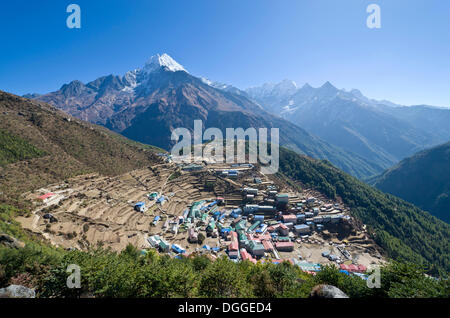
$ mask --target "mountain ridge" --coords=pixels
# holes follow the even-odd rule
[[[261,96],[255,93],[255,88],[246,90],[250,97],[264,107],[267,111],[278,114],[282,117],[302,127],[330,143],[357,154],[366,159],[371,159],[379,165],[387,169],[402,159],[418,151],[444,142],[450,139],[450,129],[446,123],[450,120],[450,109],[439,108],[430,106],[412,106],[408,107],[394,104],[386,101],[379,101],[367,98],[359,90],[355,89],[348,91],[337,89],[329,81],[316,89],[307,84],[292,93],[280,96],[275,93]]]
[[[241,94],[231,87],[219,89],[204,79],[193,76],[185,71],[183,66],[168,68],[164,65],[158,68],[150,67],[150,71],[144,68],[128,72],[123,76],[112,75],[101,77],[86,84],[76,81],[63,86],[61,90],[38,97],[38,100],[46,102],[78,118],[102,125],[131,139],[148,144],[152,144],[168,150],[175,143],[171,139],[171,131],[179,126],[193,130],[194,120],[199,119],[204,122],[204,128],[216,127],[224,131],[230,127],[239,128],[259,127],[280,128],[280,143],[298,152],[315,158],[328,160],[349,173],[362,178],[380,173],[384,169],[370,160],[343,150],[320,139],[294,124],[266,111],[258,104],[250,100],[246,94]],[[156,57],[149,60],[160,60]]]

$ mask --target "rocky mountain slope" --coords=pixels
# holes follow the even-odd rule
[[[90,124],[71,117],[45,103],[33,101],[0,91],[0,202],[14,202],[19,199],[21,193],[58,181],[77,175],[95,171],[108,175],[115,175],[141,167],[147,166],[155,161],[154,148],[131,141],[102,127]]]

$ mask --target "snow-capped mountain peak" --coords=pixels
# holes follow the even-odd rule
[[[324,89],[328,89],[337,90],[336,87],[335,87],[328,81],[324,83],[320,88]]]
[[[266,83],[260,86],[251,87],[246,90],[251,96],[270,96],[287,97],[295,93],[298,89],[297,83],[291,80],[285,79],[280,82],[275,84],[273,83]]]
[[[209,79],[204,77],[200,77],[200,80],[207,85],[212,86],[214,85],[214,82],[210,80]]]
[[[286,89],[284,90],[293,89],[297,89],[298,87],[295,81],[287,79],[285,79],[276,85],[282,89]]]
[[[157,54],[151,57],[145,65],[143,69],[144,72],[152,72],[161,68],[163,68],[166,70],[174,72],[179,71],[183,71],[187,72],[185,68],[174,60],[173,58],[168,55],[168,54],[165,53],[161,55]]]
[[[272,91],[272,95],[273,94],[280,96],[286,97],[293,94],[297,91],[298,87],[296,83],[295,82],[291,80],[286,79],[275,85]]]
[[[137,79],[137,75],[139,71],[137,68],[136,70],[130,71],[126,73],[123,77],[123,82],[125,85],[125,86],[122,91],[131,92],[138,86]]]

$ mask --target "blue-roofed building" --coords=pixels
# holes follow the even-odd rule
[[[316,263],[302,262],[297,262],[299,263],[295,263],[304,271],[316,271],[314,272],[320,271],[321,267],[321,265]]]
[[[294,225],[294,232],[298,234],[306,234],[310,233],[311,230],[309,226],[305,224]]]
[[[160,196],[162,197],[158,198],[156,202],[160,204],[163,204],[165,201],[165,197],[164,196]]]
[[[139,212],[145,212],[145,202],[137,202],[134,207],[135,210]]]
[[[175,253],[182,254],[186,252],[186,250],[185,250],[180,246],[176,244],[172,244],[171,248]]]

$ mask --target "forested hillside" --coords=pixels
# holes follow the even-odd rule
[[[9,134],[5,132],[0,130],[0,166],[8,164],[27,159],[38,157],[44,154],[44,152],[38,149],[29,143],[22,139]]]
[[[351,209],[351,213],[372,229],[377,243],[385,249],[389,257],[396,260],[401,260],[429,265],[431,273],[444,272],[450,272],[450,253],[448,241],[450,234],[450,226],[444,222],[397,197],[384,193],[342,172],[325,161],[317,161],[297,154],[286,149],[280,149],[280,170],[283,174],[309,186],[312,186],[325,193],[332,198],[339,196]]]
[[[385,192],[390,193],[416,205],[450,224],[450,142],[444,144],[418,153],[413,156],[403,160],[398,164],[381,175],[372,180],[373,184],[379,189]]]

